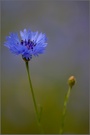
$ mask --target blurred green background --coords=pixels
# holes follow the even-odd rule
[[[77,81],[75,86],[74,86],[68,103],[68,107],[66,116],[65,123],[64,133],[81,134],[89,134],[89,1],[71,1],[49,0],[6,0],[2,0],[1,11],[1,28],[2,58],[1,69],[2,75],[1,82],[2,86],[2,90],[1,95],[2,99],[1,116],[2,116],[1,125],[2,133],[12,134],[16,133],[26,134],[35,133],[39,133],[39,130],[36,119],[35,111],[30,90],[29,89],[29,83],[27,77],[27,73],[25,68],[25,64],[21,57],[22,56],[15,56],[5,47],[3,45],[6,36],[9,35],[9,32],[19,32],[25,28],[29,29],[29,28],[33,31],[38,31],[46,34],[48,38],[48,45],[44,54],[38,57],[34,57],[29,63],[30,67],[32,81],[37,102],[39,106],[39,104],[43,106],[42,123],[44,130],[46,134],[53,133],[59,133],[59,129],[61,121],[62,111],[64,99],[66,93],[68,89],[67,81],[70,75],[74,75]]]

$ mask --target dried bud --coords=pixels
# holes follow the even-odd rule
[[[69,86],[72,88],[73,85],[75,84],[76,80],[74,76],[70,76],[72,77],[69,77],[68,82]]]

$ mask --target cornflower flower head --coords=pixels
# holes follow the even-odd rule
[[[23,29],[25,30],[21,31],[20,30],[20,35],[21,39],[20,40],[17,33],[10,33],[10,35],[6,37],[6,41],[4,43],[5,46],[8,47],[13,54],[17,55],[21,54],[23,59],[26,61],[28,61],[32,59],[32,55],[37,56],[40,54],[42,54],[44,52],[45,48],[47,45],[47,40],[46,35],[41,33],[39,34],[37,30],[37,32],[33,32],[30,30]]]

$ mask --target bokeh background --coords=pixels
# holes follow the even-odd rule
[[[61,122],[62,111],[64,99],[66,93],[68,89],[67,81],[70,75],[74,75],[77,81],[75,86],[74,86],[69,99],[67,112],[66,116],[65,123],[64,133],[81,134],[89,134],[89,1],[72,1],[50,0],[2,0],[1,11],[1,28],[2,62],[1,68],[2,76],[1,80],[2,86],[2,90],[1,94],[2,100],[1,117],[2,115],[1,125],[2,133],[12,134],[17,133],[25,134],[26,133],[30,134],[31,133],[39,133],[39,130],[36,119],[35,111],[30,90],[29,89],[29,83],[27,77],[27,73],[25,68],[25,64],[21,57],[22,56],[15,56],[5,47],[3,45],[6,36],[9,35],[9,32],[18,32],[24,28],[45,33],[48,38],[48,45],[44,54],[38,57],[34,57],[29,63],[30,67],[32,81],[37,102],[38,106],[41,105],[43,108],[43,112],[41,121],[45,132],[45,134],[53,133],[55,134],[59,133],[59,129]]]

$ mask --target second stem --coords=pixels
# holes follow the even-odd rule
[[[61,126],[59,133],[62,134],[63,134],[64,126],[64,122],[66,113],[67,103],[70,95],[71,89],[70,85],[67,93],[65,97],[63,110],[62,115],[62,120],[61,123],[62,121]]]

